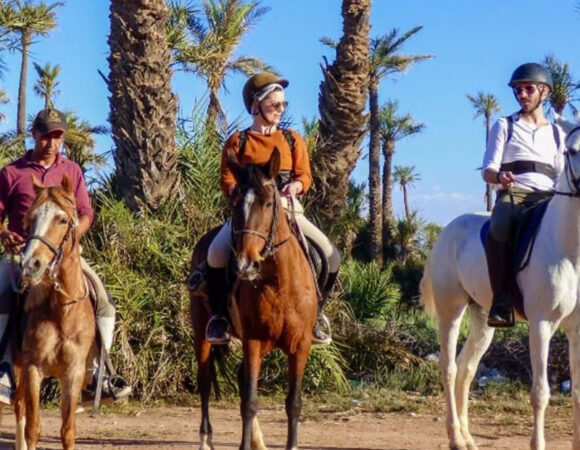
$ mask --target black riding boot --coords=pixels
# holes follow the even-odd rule
[[[213,315],[208,322],[206,329],[206,339],[212,344],[216,345],[228,343],[230,339],[228,331],[229,322],[227,318],[227,300],[228,288],[225,268],[214,268],[207,266],[207,279],[209,303],[212,310]]]
[[[327,280],[321,294],[321,298],[318,307],[318,311],[314,329],[312,342],[315,344],[328,344],[332,342],[330,323],[326,315],[321,311],[328,300],[338,276],[338,272],[333,273],[329,273]]]
[[[505,243],[500,242],[494,239],[490,233],[487,238],[485,249],[486,253],[488,268],[493,295],[493,299],[488,318],[488,325],[494,327],[510,327],[514,325],[514,315],[512,303],[509,293],[507,291],[507,285],[509,273],[508,255]]]

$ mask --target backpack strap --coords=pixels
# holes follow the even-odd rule
[[[247,137],[249,130],[249,128],[242,130],[239,133],[238,155],[238,160],[240,160],[243,158],[245,150],[245,145],[247,141]]]
[[[561,141],[560,138],[560,134],[558,130],[558,127],[553,123],[551,123],[553,132],[554,140],[555,141],[557,150],[560,148]]]
[[[286,128],[283,128],[282,131],[287,142],[290,148],[292,155],[294,154],[295,142],[295,140],[290,130]]]
[[[505,117],[505,118],[507,121],[507,138],[505,142],[505,145],[507,145],[510,141],[512,137],[513,133],[513,119],[511,115]]]

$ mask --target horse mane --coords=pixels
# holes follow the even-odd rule
[[[260,198],[266,198],[268,194],[265,186],[264,181],[269,179],[265,173],[263,166],[254,164],[250,164],[245,167],[243,173],[245,178],[241,180],[241,185],[245,188],[252,188]]]
[[[60,208],[67,213],[67,215],[73,219],[77,219],[76,203],[74,197],[67,195],[61,186],[53,186],[44,188],[38,191],[37,196],[30,207],[24,219],[24,228],[28,229],[31,221],[33,212],[41,205],[49,201],[54,202]]]

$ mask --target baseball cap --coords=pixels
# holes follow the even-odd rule
[[[34,120],[33,124],[32,129],[44,134],[55,130],[59,130],[65,132],[67,127],[65,115],[61,111],[54,109],[44,109],[39,111]]]

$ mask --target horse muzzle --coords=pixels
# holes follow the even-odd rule
[[[40,259],[34,256],[29,258],[22,260],[21,265],[21,287],[33,286],[39,284],[43,278],[48,268],[48,264],[44,262]]]
[[[236,266],[235,266],[237,278],[241,280],[250,281],[257,280],[260,276],[260,262],[251,260],[243,257],[236,260]]]

